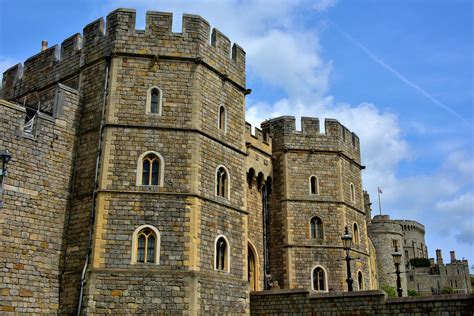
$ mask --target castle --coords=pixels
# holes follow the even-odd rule
[[[415,222],[394,221],[385,216],[371,219],[370,202],[362,187],[359,137],[335,120],[326,118],[323,131],[317,118],[301,118],[301,131],[296,130],[294,117],[286,116],[266,121],[252,133],[252,127],[245,122],[245,96],[250,93],[245,84],[245,51],[216,29],[199,16],[184,14],[181,33],[171,32],[172,14],[147,11],[145,30],[135,30],[135,10],[118,9],[108,15],[105,26],[102,18],[85,26],[82,34],[77,34],[13,67],[4,72],[0,108],[0,150],[8,151],[12,158],[2,175],[0,224],[2,255],[0,311],[13,313],[106,314],[139,314],[156,312],[198,314],[214,313],[250,314],[250,292],[277,289],[307,288],[315,292],[338,292],[347,291],[345,257],[341,239],[346,225],[352,237],[351,266],[355,290],[372,290],[384,285],[396,286],[392,252],[400,251],[405,259],[428,256],[423,235],[411,236],[413,227],[419,230],[422,225]],[[445,287],[444,275],[449,269],[438,258],[438,269],[429,270],[439,279],[438,289]],[[421,275],[401,273],[404,295]],[[467,262],[454,260],[453,264],[461,268],[457,289],[468,274]]]

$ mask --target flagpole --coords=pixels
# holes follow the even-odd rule
[[[381,203],[380,194],[380,190],[381,189],[377,188],[378,194],[379,209],[380,216],[381,214],[382,216],[381,207]]]

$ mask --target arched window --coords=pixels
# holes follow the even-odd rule
[[[351,201],[354,202],[355,202],[355,191],[354,184],[352,183],[350,183],[350,191]]]
[[[359,290],[363,290],[364,289],[363,280],[363,276],[361,271],[359,271],[358,274],[358,286]]]
[[[360,243],[360,235],[358,230],[358,226],[355,222],[353,226],[354,243],[357,245],[361,244]]]
[[[227,116],[226,109],[224,106],[220,106],[219,108],[218,115],[218,128],[221,130],[226,131]]]
[[[310,224],[311,226],[311,238],[314,239],[322,240],[324,238],[323,233],[323,225],[322,220],[318,217],[313,217],[311,220]]]
[[[132,257],[131,262],[132,264],[141,263],[159,264],[160,238],[160,234],[158,230],[154,227],[150,225],[143,225],[136,229],[133,235],[132,244]]]
[[[160,163],[159,159],[156,155],[152,154],[148,154],[143,160],[142,179],[142,185],[158,185],[159,183],[159,177]]]
[[[314,175],[310,177],[310,194],[315,195],[319,194],[319,179],[315,176]]]
[[[137,185],[148,186],[163,186],[164,174],[164,162],[163,157],[158,153],[149,151],[144,153],[140,156],[138,160],[137,173]]]
[[[225,236],[221,235],[220,235],[216,238],[215,245],[215,270],[225,271],[229,272],[229,255],[230,251],[228,242]]]
[[[155,86],[148,88],[147,94],[146,107],[146,112],[150,114],[154,114],[161,115],[162,109],[162,93],[161,89]]]
[[[223,166],[219,166],[216,171],[216,195],[219,196],[227,198],[229,197],[229,178],[228,173],[225,167]]]
[[[317,291],[327,291],[327,285],[326,272],[321,266],[317,266],[313,269],[312,274],[312,290]]]

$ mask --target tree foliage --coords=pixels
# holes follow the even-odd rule
[[[411,266],[416,267],[430,267],[431,265],[430,260],[426,258],[412,258],[414,259],[410,259],[410,262]]]
[[[383,285],[381,288],[386,294],[387,292],[388,297],[397,297],[397,293],[395,288],[387,285]]]

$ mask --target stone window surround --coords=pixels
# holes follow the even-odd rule
[[[364,279],[363,274],[361,270],[358,270],[357,273],[357,282],[358,290],[360,291],[364,290]],[[362,277],[361,278],[362,282],[362,286],[360,286],[359,281],[359,273]]]
[[[315,175],[311,175],[309,178],[309,194],[312,195],[319,195],[320,192],[319,187],[319,178]],[[313,177],[316,179],[315,184],[315,193],[312,193],[312,181],[311,181]]]
[[[230,244],[226,236],[222,234],[220,234],[215,238],[214,245],[214,260],[213,266],[214,264],[214,270],[217,271],[228,273],[230,273]],[[221,238],[225,239],[226,245],[226,250],[225,259],[224,266],[225,264],[224,270],[218,269],[217,264],[217,241]]]
[[[355,202],[355,188],[353,183],[351,181],[350,186],[350,197],[352,202]]]
[[[214,189],[216,197],[224,198],[228,200],[230,200],[230,189],[231,183],[230,174],[227,168],[223,165],[218,165],[215,170],[215,181],[214,185],[215,191]],[[225,170],[227,177],[227,184],[225,190],[225,196],[223,197],[218,194],[218,180],[217,182],[218,176],[218,172],[221,167]]]
[[[151,86],[147,91],[146,104],[146,114],[153,115],[161,116],[162,114],[162,103],[163,95],[162,91],[159,87],[155,86]],[[158,110],[157,112],[151,112],[151,93],[153,89],[157,89],[159,91]]]
[[[318,263],[314,265],[311,270],[311,290],[317,292],[328,292],[328,273],[327,269],[322,266],[322,265]],[[314,289],[314,279],[313,281],[314,270],[319,267],[324,271],[324,282],[325,288],[323,291]]]
[[[157,152],[153,151],[146,151],[140,155],[137,162],[136,183],[137,186],[146,186],[163,187],[164,179],[164,170],[165,164],[162,155]],[[159,165],[159,178],[158,185],[144,185],[142,184],[143,164],[143,160],[148,154],[153,154],[157,156],[160,162]]]
[[[146,224],[138,227],[134,232],[132,238],[131,264],[150,264],[159,265],[160,253],[160,248],[161,238],[160,233],[158,229],[151,225]],[[156,249],[155,254],[154,263],[138,263],[137,261],[138,249],[138,235],[144,228],[148,228],[150,229],[155,233],[156,239]]]
[[[353,236],[354,244],[356,245],[360,245],[360,233],[358,224],[354,222],[353,225]]]
[[[220,105],[218,108],[217,117],[217,124],[218,130],[224,132],[222,133],[227,133],[227,110],[225,106],[224,105]],[[221,109],[224,109],[224,114],[223,127],[221,127]]]

